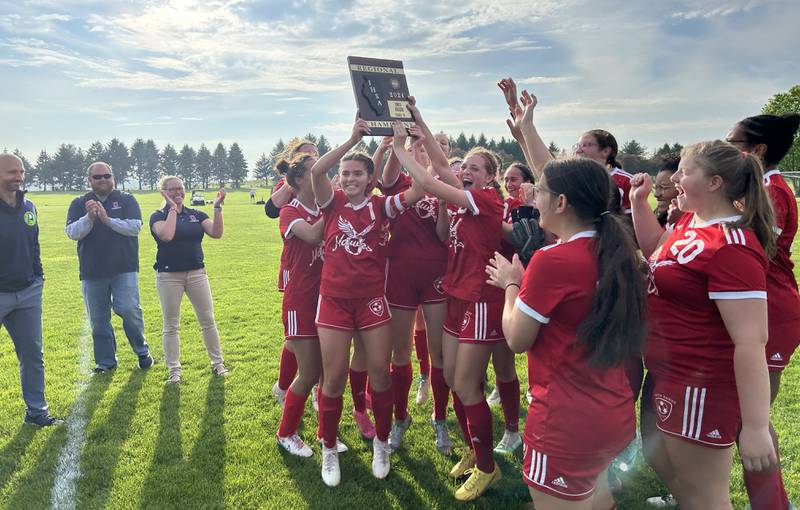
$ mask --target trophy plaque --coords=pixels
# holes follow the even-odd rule
[[[413,117],[406,107],[408,100],[409,93],[403,66],[401,61],[368,58],[349,56],[347,61],[360,118],[366,121],[370,128],[370,136],[389,136],[393,134],[392,123],[397,120],[401,121],[406,128],[414,127]]]

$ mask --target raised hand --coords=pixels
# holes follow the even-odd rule
[[[381,141],[379,147],[379,149],[385,150],[390,148],[392,144],[393,140],[393,136],[384,136]]]
[[[631,177],[630,184],[631,182],[631,188],[629,194],[630,202],[646,201],[651,192],[653,184],[651,176],[646,173],[637,173]]]
[[[512,77],[501,79],[497,84],[503,93],[506,102],[513,116],[513,113],[518,105],[517,98],[517,87]]]
[[[416,122],[421,122],[422,120],[421,115],[417,106],[416,105],[416,101],[414,96],[409,96],[408,99],[407,108],[413,117]]]
[[[533,183],[525,182],[520,185],[518,193],[518,199],[522,205],[530,206],[534,206],[534,199],[535,187]]]
[[[526,90],[523,90],[520,99],[522,106],[522,124],[533,124],[533,113],[535,108],[538,103],[538,99],[535,95],[531,94]]]
[[[220,188],[216,195],[216,198],[214,202],[213,207],[218,208],[216,207],[221,207],[224,202],[226,196],[226,192],[224,188]]]
[[[168,208],[169,209],[176,208],[176,204],[165,190],[161,190],[161,194],[165,201]]]
[[[366,121],[362,119],[357,118],[353,126],[351,135],[350,140],[355,143],[361,140],[363,136],[368,135],[370,131],[370,129]]]
[[[408,134],[412,139],[413,143],[418,143],[423,141],[425,137],[422,131],[417,125],[408,128]]]
[[[393,132],[392,143],[395,149],[405,149],[405,143],[408,136],[408,131],[403,124],[398,121],[394,121],[392,125]]]

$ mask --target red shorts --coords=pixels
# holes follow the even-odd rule
[[[352,299],[324,296],[320,295],[318,303],[316,318],[315,322],[317,327],[329,328],[349,331],[366,330],[382,325],[390,320],[391,316],[385,296],[379,296],[371,298],[356,298]]]
[[[741,424],[741,418],[737,391],[735,385],[728,386],[706,387],[689,386],[660,378],[650,372],[653,382],[652,399],[650,404],[657,417],[657,426],[662,432],[702,446],[714,448],[728,448],[736,441]]]
[[[502,317],[504,301],[474,302],[466,301],[450,296],[447,301],[447,307],[445,320],[443,326],[445,332],[457,338],[464,343],[495,343],[505,341],[502,329]]]
[[[284,328],[285,337],[286,341],[300,339],[318,338],[317,328],[315,322],[317,303],[312,301],[290,303],[285,298],[282,310],[282,317]]]
[[[800,318],[792,320],[773,323],[771,320],[769,326],[769,338],[766,348],[767,365],[770,372],[782,372],[788,365],[791,357],[800,344]]]
[[[613,459],[613,456],[608,458],[604,456],[592,455],[581,458],[572,458],[553,456],[536,450],[523,442],[523,455],[522,472],[525,483],[529,486],[539,491],[560,499],[569,500],[585,500],[592,496],[596,485],[598,476],[607,468]]]
[[[438,261],[410,260],[402,258],[389,258],[386,292],[386,297],[391,307],[413,310],[420,305],[444,302],[447,298],[441,286],[442,278],[446,270],[447,261]]]

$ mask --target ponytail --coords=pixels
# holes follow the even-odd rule
[[[774,211],[763,181],[763,173],[761,164],[758,158],[752,154],[742,153],[745,160],[744,169],[746,181],[744,195],[744,206],[741,220],[738,222],[738,226],[751,228],[755,233],[769,258],[773,257],[776,251],[776,238],[773,227],[776,223]]]

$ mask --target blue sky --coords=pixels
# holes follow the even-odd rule
[[[345,60],[348,54],[404,60],[411,91],[432,128],[455,136],[461,131],[494,137],[507,136],[504,102],[495,84],[500,77],[511,76],[540,97],[535,120],[543,138],[569,147],[585,129],[603,128],[613,132],[620,143],[634,138],[651,149],[668,141],[685,143],[723,136],[735,121],[756,113],[771,96],[800,82],[800,3],[795,0],[708,0],[651,2],[596,0],[375,1],[371,0],[325,1],[159,1],[36,0],[24,2],[0,0],[0,147],[18,148],[33,161],[41,148],[53,152],[61,142],[87,147],[94,140],[153,138],[160,147],[240,142],[251,167],[261,152],[268,152],[276,141],[311,132],[325,134],[335,145],[347,137],[355,109]]]

